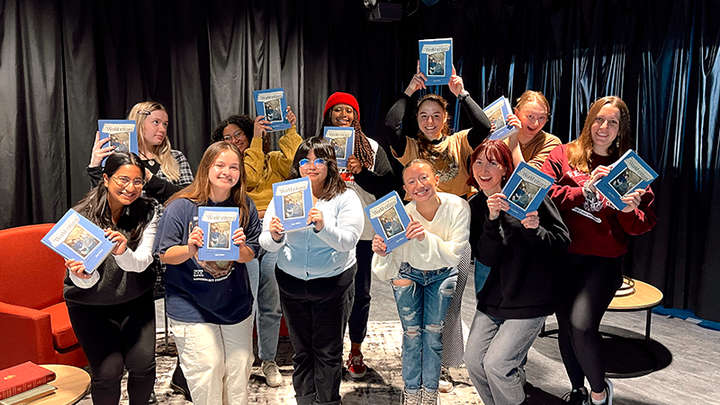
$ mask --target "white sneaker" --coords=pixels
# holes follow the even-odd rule
[[[271,387],[277,387],[283,384],[283,378],[275,361],[263,361],[261,369],[264,376],[266,380],[267,385]]]
[[[402,405],[421,405],[422,396],[423,390],[419,390],[418,392],[414,393],[410,393],[405,390],[404,390],[402,394]]]
[[[434,392],[430,392],[423,390],[422,395],[422,405],[440,405],[440,398],[438,390]]]
[[[441,369],[441,375],[440,375],[438,391],[441,393],[448,393],[452,392],[454,388],[453,381],[449,373],[449,369],[443,366]]]

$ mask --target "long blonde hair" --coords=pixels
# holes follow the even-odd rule
[[[594,167],[591,157],[593,150],[593,143],[591,135],[591,128],[601,108],[606,105],[610,105],[617,108],[620,113],[620,119],[617,137],[608,150],[609,155],[614,161],[620,158],[630,147],[631,126],[629,110],[626,104],[620,97],[614,96],[607,96],[599,99],[593,103],[585,120],[584,126],[579,138],[569,143],[566,153],[570,167],[589,174]]]
[[[178,181],[180,178],[180,171],[178,162],[173,157],[171,153],[171,145],[167,133],[161,144],[150,148],[155,156],[155,160],[159,163],[163,174],[171,181]],[[168,113],[164,106],[157,102],[149,101],[145,101],[136,104],[129,113],[127,119],[136,121],[139,150],[146,150],[146,146],[144,135],[145,130],[144,125],[146,118],[154,111],[161,110]]]
[[[166,208],[173,201],[177,199],[186,198],[198,205],[206,205],[209,199],[211,190],[211,184],[209,180],[209,171],[220,154],[228,150],[232,151],[238,156],[240,169],[240,177],[237,183],[231,190],[231,195],[234,202],[240,211],[240,223],[242,227],[246,226],[249,219],[249,208],[246,202],[246,178],[243,155],[235,145],[224,141],[219,141],[210,145],[203,155],[192,183],[169,198],[165,204]]]

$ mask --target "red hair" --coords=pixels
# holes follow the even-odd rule
[[[503,167],[507,169],[507,173],[501,182],[501,186],[505,185],[507,178],[513,172],[515,168],[512,157],[512,153],[507,145],[502,140],[485,140],[474,150],[470,157],[468,171],[470,175],[467,180],[467,184],[479,190],[479,185],[475,179],[472,170],[472,166],[481,154],[484,154],[485,158],[491,161],[495,161]]]

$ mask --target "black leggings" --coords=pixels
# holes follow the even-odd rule
[[[74,331],[88,359],[92,373],[92,382],[91,391],[93,403],[97,405],[118,405],[121,392],[120,384],[125,366],[128,371],[128,381],[127,388],[130,405],[146,405],[153,390],[156,375],[155,354],[155,315],[152,289],[139,297],[125,303],[105,306],[97,305],[81,305],[73,304],[67,308]]]
[[[570,254],[566,254],[564,260],[561,286],[557,312],[559,331],[559,347],[565,367],[573,388],[584,387],[584,378],[587,377],[592,390],[597,393],[604,391],[605,362],[601,348],[602,338],[599,332],[599,326],[603,316],[615,293],[622,283],[621,258],[610,258]]]

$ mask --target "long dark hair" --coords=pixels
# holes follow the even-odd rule
[[[299,170],[299,161],[307,157],[310,150],[313,150],[316,158],[322,158],[326,160],[327,174],[321,195],[317,198],[320,200],[330,200],[336,196],[346,191],[347,187],[345,183],[340,175],[335,155],[334,149],[329,141],[321,136],[306,139],[301,143],[296,152],[290,172],[287,179],[293,179],[301,177]]]
[[[128,247],[135,249],[141,238],[143,232],[152,219],[155,213],[155,208],[152,201],[143,197],[139,197],[129,205],[124,206],[120,218],[116,225],[112,220],[112,214],[108,199],[108,191],[104,182],[99,182],[99,184],[81,199],[73,209],[102,229],[109,228],[121,232],[128,240]],[[136,166],[144,177],[145,169],[139,157],[133,153],[115,152],[107,158],[103,172],[109,180],[122,166],[129,165]]]
[[[165,204],[166,208],[173,201],[178,199],[185,198],[198,205],[205,205],[210,197],[211,185],[209,178],[209,171],[220,154],[228,150],[234,152],[237,156],[239,161],[240,177],[236,185],[232,187],[230,194],[233,201],[239,209],[240,213],[240,223],[242,227],[246,226],[249,219],[249,208],[246,202],[246,178],[243,155],[235,145],[225,141],[212,143],[205,152],[198,166],[196,174],[192,183],[172,196]]]

